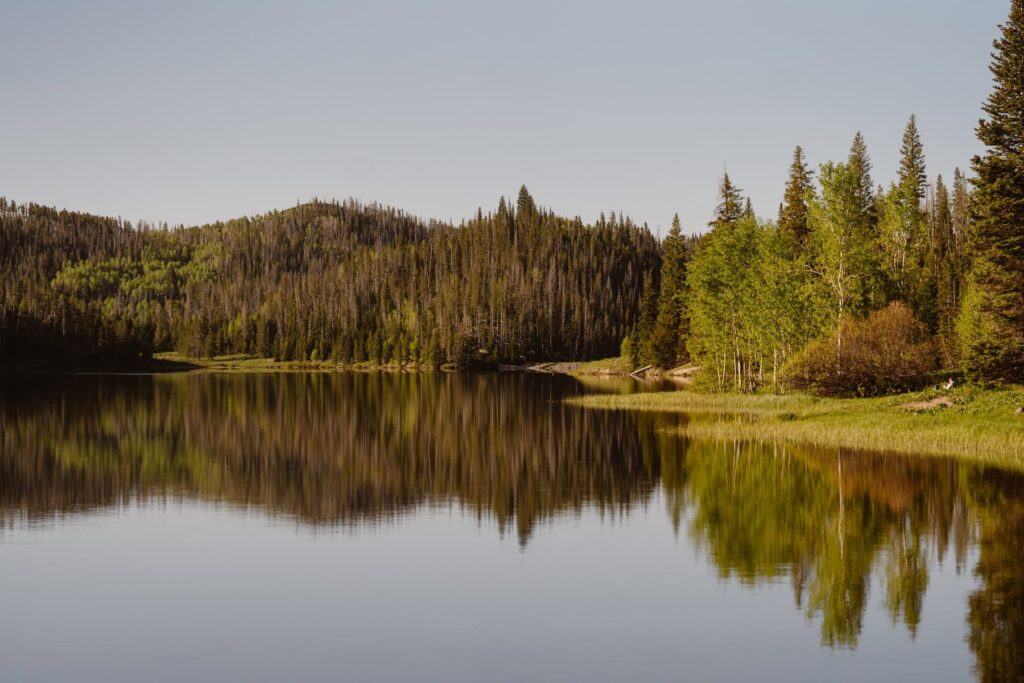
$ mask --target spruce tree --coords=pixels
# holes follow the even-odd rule
[[[799,244],[805,244],[808,232],[807,217],[808,212],[807,201],[807,195],[810,190],[813,173],[807,166],[802,148],[797,146],[794,152],[784,196],[783,203],[780,207],[778,223],[780,230],[791,237]]]
[[[685,357],[685,316],[684,311],[686,272],[686,249],[678,214],[673,217],[671,229],[663,242],[663,254],[657,319],[655,323],[652,341],[653,362],[663,369],[670,369]]]
[[[906,126],[901,147],[901,158],[899,170],[899,186],[906,191],[907,196],[914,196],[919,203],[924,198],[927,179],[923,147],[916,123],[916,116],[912,114]]]
[[[1024,377],[1024,0],[1013,0],[1008,20],[1001,28],[1001,36],[995,40],[991,70],[996,85],[982,108],[987,116],[978,123],[977,136],[986,147],[985,153],[973,159],[974,183],[971,268],[958,327],[964,369],[973,377],[989,381],[1021,381]]]
[[[536,216],[536,205],[525,185],[522,185],[518,193],[516,215],[516,221],[518,226],[528,226],[532,224]]]
[[[935,330],[937,324],[936,299],[936,282],[933,271],[929,269],[930,245],[926,215],[921,205],[926,193],[927,179],[923,147],[916,123],[916,117],[912,114],[906,126],[902,140],[898,182],[894,197],[896,212],[889,218],[894,221],[882,234],[891,248],[894,235],[899,243],[900,261],[898,269],[890,274],[894,277],[892,298],[902,298],[910,304],[917,317]]]
[[[659,287],[653,272],[647,272],[644,277],[641,298],[639,304],[639,315],[631,333],[631,362],[634,368],[638,368],[653,362],[652,339],[658,312]]]
[[[882,255],[877,249],[879,238],[879,226],[880,218],[885,212],[886,196],[881,186],[875,187],[871,176],[872,164],[863,135],[859,130],[853,138],[846,165],[853,177],[851,215],[849,220],[855,227],[854,232],[859,235],[859,239],[871,245],[865,255],[865,270],[858,282],[860,290],[858,296],[867,311],[884,306],[888,299],[887,287],[883,275]]]
[[[720,201],[716,208],[715,219],[708,225],[713,226],[720,223],[732,223],[744,216],[746,207],[742,194],[742,190],[732,183],[727,172],[723,176],[719,189],[719,197]]]
[[[856,193],[859,212],[866,223],[873,228],[877,222],[878,212],[877,208],[878,202],[871,175],[872,165],[865,141],[861,132],[858,131],[853,140],[848,158],[848,165],[857,179]]]

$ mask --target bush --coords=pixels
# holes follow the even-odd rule
[[[632,361],[634,353],[633,352],[633,341],[630,335],[627,335],[622,341],[620,347],[620,357]]]
[[[926,326],[916,319],[908,305],[896,302],[864,319],[845,318],[829,338],[811,344],[794,359],[786,371],[787,380],[795,388],[808,390],[818,395],[837,396],[874,396],[918,389],[928,381],[929,375],[939,369],[937,347]]]

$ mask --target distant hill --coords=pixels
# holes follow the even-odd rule
[[[582,359],[616,354],[635,321],[645,276],[658,272],[660,246],[650,231],[614,214],[591,225],[538,208],[524,187],[514,205],[502,198],[497,208],[456,225],[421,219],[390,207],[349,201],[314,201],[283,210],[195,227],[165,228],[0,199],[0,355],[7,363],[29,357],[55,364],[90,362],[124,363],[147,359],[155,351],[174,350],[191,355],[252,354],[286,360],[326,360],[468,365],[547,359]]]

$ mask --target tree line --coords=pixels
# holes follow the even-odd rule
[[[903,134],[898,178],[886,187],[873,183],[871,159],[863,136],[857,132],[845,161],[824,163],[814,172],[808,165],[803,148],[796,146],[777,220],[759,220],[728,174],[721,179],[719,205],[706,233],[688,242],[680,232],[678,217],[663,242],[661,272],[646,282],[638,321],[627,344],[634,363],[671,367],[689,361],[701,366],[709,383],[720,389],[747,391],[791,385],[832,386],[840,392],[874,390],[867,365],[882,353],[881,366],[913,362],[919,376],[936,369],[961,370],[978,381],[1024,381],[1024,78],[1024,1],[1013,0],[1009,19],[996,42],[991,69],[995,84],[976,132],[986,151],[972,160],[973,178],[954,168],[950,183],[940,175],[929,183],[917,119],[911,115]],[[869,355],[853,342],[872,341]]]

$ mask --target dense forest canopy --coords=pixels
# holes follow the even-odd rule
[[[614,354],[633,324],[644,280],[659,264],[659,244],[649,230],[615,214],[590,226],[537,207],[524,186],[514,205],[502,198],[496,210],[455,226],[421,220],[382,205],[315,201],[283,211],[194,228],[167,229],[0,200],[0,314],[0,351],[7,356],[46,353],[56,357],[134,357],[172,348],[192,355],[253,354],[287,360],[322,360],[444,364],[606,356]]]
[[[809,166],[804,148],[796,147],[776,220],[761,219],[728,173],[721,179],[719,205],[706,233],[684,237],[678,216],[661,242],[646,228],[614,212],[590,225],[540,209],[524,186],[514,202],[502,198],[495,210],[455,225],[426,221],[380,205],[315,201],[286,210],[201,227],[169,229],[0,200],[0,358],[146,358],[154,351],[174,349],[195,356],[250,354],[283,360],[466,365],[627,355],[636,366],[696,363],[708,384],[721,390],[781,390],[797,385],[834,393],[870,393],[884,390],[850,367],[886,353],[877,366],[888,368],[913,353],[913,373],[898,373],[905,388],[944,368],[983,381],[1024,381],[1024,0],[1014,0],[993,54],[994,87],[976,131],[986,152],[972,160],[973,179],[957,170],[930,178],[916,116],[910,115],[901,141],[899,173],[887,186],[875,183],[866,140],[856,132],[847,159]]]

